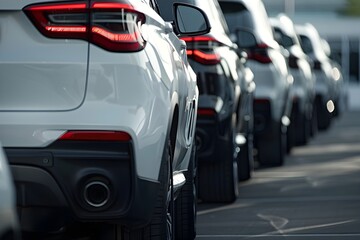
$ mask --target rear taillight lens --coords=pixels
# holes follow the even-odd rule
[[[207,65],[214,65],[220,63],[221,58],[220,57],[216,52],[214,52],[213,48],[222,44],[216,40],[216,39],[212,37],[202,36],[197,36],[195,37],[186,37],[182,38],[187,44],[187,53],[188,57],[202,64]]]
[[[116,131],[91,131],[83,130],[85,131],[78,130],[80,131],[69,131],[62,135],[59,139],[60,140],[84,141],[130,141],[131,137],[128,133],[124,132]]]
[[[86,3],[81,2],[77,3],[63,3],[39,5],[32,5],[25,8],[25,12],[40,32],[48,38],[81,39],[86,40],[98,46],[110,51],[119,52],[130,52],[142,50],[144,48],[145,42],[141,35],[140,30],[141,26],[145,21],[145,15],[137,11],[125,0],[118,2],[93,2],[90,6]]]
[[[260,44],[253,48],[252,48],[248,54],[248,59],[251,59],[265,64],[270,63],[272,62],[270,57],[268,53],[268,49],[269,49],[268,45],[264,44]]]
[[[265,105],[270,103],[270,100],[268,99],[254,99],[254,104]]]
[[[220,56],[214,53],[210,53],[194,49],[196,50],[187,50],[187,56],[193,59],[197,62],[201,63],[205,65],[214,65],[220,62]]]
[[[215,109],[209,108],[198,108],[197,113],[198,116],[200,116],[215,117],[217,115],[217,111],[216,113]]]

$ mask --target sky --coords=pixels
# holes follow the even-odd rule
[[[312,11],[335,11],[342,8],[346,5],[346,0],[263,0],[263,1],[268,8],[270,10],[274,9],[283,11],[285,6],[291,7],[293,5],[297,11],[311,12]]]
[[[269,15],[274,16],[278,13],[285,12],[292,18],[295,23],[300,24],[308,22],[314,25],[322,36],[327,37],[339,36],[360,37],[360,17],[349,17],[339,14],[339,11],[345,7],[347,0],[263,0],[264,3]]]

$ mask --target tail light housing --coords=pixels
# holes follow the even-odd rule
[[[217,114],[216,110],[211,108],[198,108],[197,113],[198,116],[211,117],[215,117]]]
[[[195,37],[185,37],[180,39],[184,40],[187,44],[187,53],[188,57],[202,64],[207,65],[215,65],[219,63],[221,59],[219,54],[218,54],[213,50],[215,46],[219,46],[222,44],[214,38],[213,37],[203,36],[197,36]]]
[[[59,139],[64,141],[68,140],[77,141],[130,141],[131,137],[128,133],[119,131],[99,131],[81,130],[77,130],[75,131],[68,131],[62,135]]]
[[[87,2],[65,3],[52,3],[37,5],[31,5],[24,8],[24,11],[32,22],[43,35],[49,38],[72,39],[80,39],[88,41],[96,45],[109,51],[118,52],[130,52],[139,51],[143,49],[146,43],[142,37],[141,32],[141,25],[145,23],[145,15],[137,10],[126,0],[116,2],[93,2],[90,6]]]
[[[269,47],[268,45],[264,44],[258,44],[258,45],[250,50],[248,54],[248,59],[251,59],[259,62],[265,64],[271,63],[272,61],[268,53]]]

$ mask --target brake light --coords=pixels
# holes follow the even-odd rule
[[[142,50],[145,46],[145,42],[140,32],[141,25],[145,23],[145,18],[144,14],[135,10],[133,6],[125,0],[119,2],[95,2],[90,6],[84,2],[76,3],[61,3],[41,5],[32,5],[25,8],[25,12],[40,32],[47,37],[52,38],[79,39],[88,41],[107,50],[117,52],[130,52]]]
[[[204,52],[200,50],[187,50],[187,54],[188,56],[196,61],[205,65],[214,65],[219,63],[220,61],[220,57],[219,55],[214,53],[210,53]]]
[[[116,131],[68,131],[59,138],[59,140],[63,140],[84,141],[130,141],[131,137],[128,133],[124,132]]]
[[[198,36],[194,37],[185,37],[180,39],[184,40],[187,44],[187,49],[188,47],[187,53],[188,57],[194,59],[195,61],[205,65],[214,65],[220,63],[221,57],[220,59],[220,55],[214,52],[213,49],[214,46],[218,46],[221,44],[215,38],[206,36]]]
[[[264,44],[260,44],[258,45],[252,49],[251,50],[248,54],[248,59],[251,59],[257,61],[261,63],[268,64],[266,63],[271,63],[272,61],[268,53],[268,49],[269,49],[268,45]]]
[[[200,116],[216,116],[216,114],[217,114],[215,110],[211,108],[198,108],[197,113]]]

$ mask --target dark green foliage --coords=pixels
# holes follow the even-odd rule
[[[347,2],[348,2],[346,6],[341,12],[343,14],[349,16],[356,16],[360,17],[360,1],[358,0],[347,0]]]

